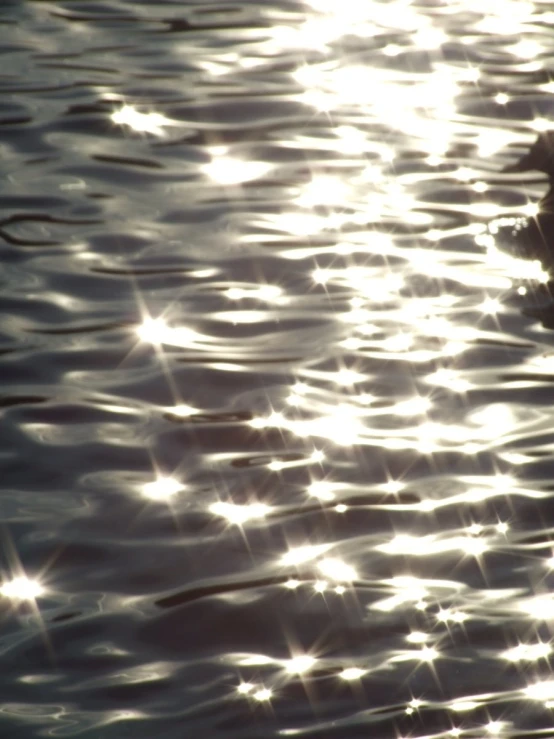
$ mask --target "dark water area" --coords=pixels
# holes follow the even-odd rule
[[[553,624],[554,620],[554,328],[548,243],[539,254],[511,232],[533,215],[549,184],[544,174],[506,172],[542,131],[554,127],[554,3],[503,0],[426,1],[292,0],[275,2],[3,1],[0,17],[0,738],[51,737],[181,739],[192,737],[325,739],[554,736]]]

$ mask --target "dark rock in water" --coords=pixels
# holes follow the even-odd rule
[[[554,131],[548,131],[540,134],[528,153],[521,158],[516,164],[505,167],[503,171],[507,173],[518,172],[524,172],[534,170],[540,171],[548,174],[551,181],[551,188],[554,175]],[[549,194],[552,194],[552,188]]]
[[[503,245],[513,248],[523,256],[535,259],[539,259],[547,266],[554,264],[554,131],[548,131],[540,134],[528,152],[516,163],[507,167],[502,171],[508,173],[525,172],[533,170],[543,172],[549,176],[550,184],[549,191],[538,203],[537,213],[531,217],[509,218],[500,218],[490,223],[489,230],[495,236],[499,235]]]

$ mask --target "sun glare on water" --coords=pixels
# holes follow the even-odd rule
[[[19,576],[0,585],[0,595],[6,598],[16,601],[33,601],[45,592],[43,588],[38,581],[29,578],[25,576]]]
[[[420,739],[545,737],[551,732],[554,684],[551,678],[554,552],[551,518],[553,435],[552,266],[542,253],[549,247],[545,174],[514,165],[538,134],[554,129],[552,66],[554,12],[547,2],[481,0],[423,1],[308,0],[282,3],[195,3],[135,4],[151,66],[126,50],[113,92],[99,92],[104,129],[90,153],[84,132],[72,131],[71,146],[98,178],[93,188],[53,155],[48,162],[56,189],[82,197],[70,214],[19,216],[23,184],[35,167],[11,168],[5,187],[17,187],[1,230],[10,255],[23,248],[26,262],[71,264],[82,284],[98,278],[118,320],[80,320],[84,298],[63,293],[52,299],[52,327],[29,330],[23,316],[5,322],[9,370],[23,389],[27,382],[9,332],[53,346],[48,361],[61,375],[55,394],[18,390],[17,401],[0,399],[0,411],[33,452],[65,448],[73,487],[52,490],[77,511],[79,527],[41,517],[44,503],[36,503],[40,536],[26,531],[35,503],[7,495],[2,510],[31,558],[81,568],[80,529],[103,509],[118,512],[111,536],[97,535],[111,555],[78,582],[84,606],[54,612],[40,579],[1,574],[0,611],[21,620],[22,635],[0,645],[21,655],[22,672],[0,703],[0,714],[20,715],[42,735],[108,731],[102,724],[143,716],[114,710],[97,720],[78,691],[83,685],[93,701],[139,701],[152,731],[164,733],[160,710],[200,736],[229,731],[237,736],[376,736]],[[131,28],[133,15],[98,15],[90,3],[62,17],[77,34],[90,27],[91,50],[113,52],[113,27]],[[22,646],[39,623],[55,669],[36,676],[24,662],[35,647]],[[17,690],[48,680],[60,682],[57,695],[39,694],[25,716]],[[14,290],[35,300],[40,290],[13,259]],[[84,85],[80,65],[76,79],[47,87],[50,104]],[[46,94],[32,76],[56,65],[37,53],[28,84],[37,100]],[[138,668],[132,663],[142,649],[167,651],[167,661]],[[107,673],[75,682],[65,670],[72,661]],[[119,598],[111,592],[121,562],[130,568]],[[12,546],[7,544],[6,572],[24,572]],[[84,67],[100,90],[112,79],[96,68]],[[11,120],[6,120],[6,162],[16,149]],[[94,339],[100,348],[97,366],[83,367]],[[80,618],[66,633],[77,635],[65,653],[63,621]],[[123,619],[122,609],[139,602],[143,610]],[[99,421],[77,397],[93,398]],[[73,228],[65,242],[44,234]],[[120,223],[136,232],[136,240],[120,237]],[[541,248],[520,240],[538,232]],[[156,682],[151,694],[129,685]],[[77,637],[90,621],[88,647]],[[48,127],[52,152],[62,139]],[[51,25],[62,21],[45,7]],[[108,611],[117,602],[112,630]]]

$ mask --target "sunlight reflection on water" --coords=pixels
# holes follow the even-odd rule
[[[20,102],[6,104],[6,215],[0,227],[6,246],[5,392],[0,407],[10,430],[1,455],[8,487],[1,512],[6,527],[0,601],[7,628],[0,645],[9,680],[1,685],[0,718],[15,738],[32,724],[43,734],[116,737],[129,720],[135,736],[181,737],[187,720],[200,735],[258,736],[511,737],[547,736],[552,724],[551,636],[554,547],[549,519],[552,482],[552,336],[533,316],[551,328],[550,263],[517,243],[527,223],[541,213],[542,178],[505,171],[540,131],[551,129],[554,11],[547,2],[310,0],[281,6],[142,4],[113,0],[105,4],[63,3],[55,10],[34,2],[13,25],[17,46],[30,68],[20,69]],[[24,126],[29,144],[14,135]]]

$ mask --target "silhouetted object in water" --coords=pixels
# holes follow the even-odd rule
[[[545,266],[554,266],[554,131],[549,131],[540,134],[528,152],[516,164],[505,167],[503,172],[509,173],[526,172],[534,170],[543,172],[549,176],[550,183],[549,192],[539,201],[537,212],[534,216],[515,218],[503,218],[497,219],[490,224],[491,233],[499,236],[499,244],[512,247],[523,256],[541,260]]]
[[[534,170],[541,171],[549,175],[552,187],[552,180],[554,176],[554,131],[549,131],[540,134],[528,153],[521,158],[516,164],[505,167],[503,171],[508,173],[515,172],[524,172]]]
[[[554,269],[554,131],[548,131],[540,134],[528,152],[517,162],[504,168],[503,172],[510,173],[526,172],[534,170],[546,173],[549,178],[549,191],[538,203],[537,212],[534,216],[515,218],[498,218],[490,224],[489,229],[496,237],[500,247],[504,246],[516,251],[521,256],[533,259],[539,259],[546,270]],[[543,302],[545,298],[551,299],[554,292],[554,281],[539,286],[535,294],[538,304],[534,306],[526,306],[522,312],[539,320],[547,328],[554,328],[554,302]]]

